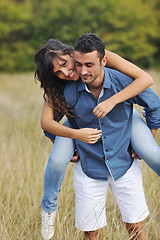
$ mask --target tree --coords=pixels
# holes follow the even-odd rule
[[[49,0],[44,1],[42,0],[1,0],[0,5],[0,43],[1,47],[0,56],[0,71],[26,71],[34,69],[34,64],[33,57],[40,44],[46,43],[51,38],[56,38],[63,42],[73,46],[80,35],[85,32],[93,32],[100,36],[106,44],[106,48],[117,53],[142,67],[148,68],[160,62],[159,46],[160,34],[159,32],[160,16],[159,12],[160,6],[159,0],[134,0],[130,1],[126,0],[122,0],[117,3],[117,0],[101,0],[101,3],[97,0]]]

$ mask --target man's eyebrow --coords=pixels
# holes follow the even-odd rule
[[[85,62],[85,64],[93,64],[93,62]],[[81,64],[79,61],[75,60],[76,63],[80,63]]]

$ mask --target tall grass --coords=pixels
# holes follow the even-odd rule
[[[40,127],[40,115],[42,103],[42,92],[39,87],[34,83],[33,74],[16,74],[10,75],[1,73],[0,78],[0,156],[0,239],[5,240],[37,240],[41,239],[41,208],[40,204],[43,190],[43,176],[45,167],[52,145],[50,141],[45,138]],[[73,163],[69,163],[67,170],[65,180],[62,186],[62,190],[59,196],[58,211],[56,222],[55,240],[76,240],[83,239],[83,234],[74,228],[74,194],[72,182]],[[146,228],[151,239],[156,240],[160,239],[160,181],[157,175],[142,161],[142,167],[146,197],[150,211],[150,215],[145,222]],[[107,197],[107,214],[108,224],[103,231],[102,239],[117,240],[124,239],[128,239],[128,235],[121,218],[120,213],[110,190]],[[160,89],[159,72],[150,71],[151,74],[156,81],[154,88],[156,92],[160,95]],[[157,141],[160,145],[160,132],[157,135]]]

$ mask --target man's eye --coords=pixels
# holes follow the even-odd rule
[[[87,67],[92,67],[92,64],[87,64]]]
[[[81,64],[76,62],[76,66],[81,66]]]

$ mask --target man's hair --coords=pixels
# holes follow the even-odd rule
[[[99,55],[100,59],[100,61],[102,60],[105,54],[105,46],[103,42],[96,34],[90,33],[86,33],[82,35],[81,35],[77,41],[75,45],[74,50],[82,53],[87,53],[95,51],[97,51]]]

